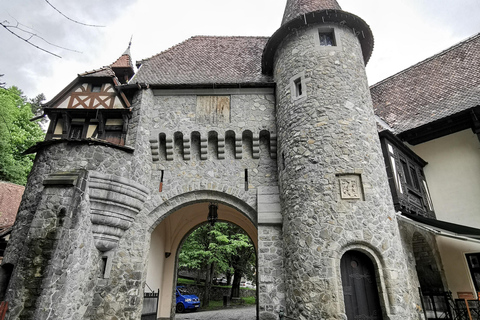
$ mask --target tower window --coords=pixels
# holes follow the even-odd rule
[[[320,46],[336,46],[336,44],[333,30],[331,31],[319,31],[319,38]]]
[[[307,91],[305,74],[306,73],[302,72],[290,78],[290,89],[292,101],[295,100],[303,98],[307,96]]]
[[[296,78],[298,79],[294,80],[295,96],[298,97],[302,95],[302,85],[301,78]]]

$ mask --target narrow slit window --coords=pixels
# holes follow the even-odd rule
[[[162,192],[163,190],[164,173],[164,170],[161,170],[161,175],[159,187],[159,192]]]
[[[244,183],[245,183],[244,189],[245,187],[245,191],[248,191],[249,188],[248,183],[249,185],[248,180],[248,169],[245,169],[245,173],[244,175],[245,179]]]
[[[108,257],[104,256],[101,259],[101,278],[105,278],[105,273],[106,273]]]
[[[303,90],[301,78],[297,78],[294,82],[295,94],[296,97],[298,97],[302,95],[303,94]]]

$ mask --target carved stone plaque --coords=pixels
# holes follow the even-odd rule
[[[341,199],[346,200],[363,200],[363,195],[360,176],[358,175],[341,175],[339,177],[340,195]]]

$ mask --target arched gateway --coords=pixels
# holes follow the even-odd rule
[[[171,317],[172,277],[167,276],[174,266],[172,255],[187,230],[206,219],[206,205],[212,201],[220,203],[219,213],[245,229],[258,246],[258,315],[260,319],[276,319],[280,311],[296,319],[339,319],[346,316],[342,295],[339,249],[358,243],[374,248],[382,262],[384,317],[392,320],[417,319],[418,290],[412,288],[393,207],[364,67],[372,52],[373,38],[368,25],[358,17],[342,10],[335,0],[288,0],[282,25],[271,37],[193,37],[170,49],[138,63],[139,68],[135,76],[129,49],[116,61],[109,66],[81,74],[44,107],[51,121],[45,141],[27,150],[37,154],[0,272],[0,298],[9,302],[8,319],[101,319],[136,320],[140,317],[145,282],[156,283],[161,290],[161,317]],[[157,279],[147,270],[152,263],[162,269]]]
[[[221,193],[200,191],[191,193],[196,198],[195,202],[187,202],[178,206],[179,209],[169,214],[161,214],[161,209],[156,211],[157,221],[161,221],[153,230],[151,236],[146,283],[150,288],[155,289],[159,288],[161,293],[159,299],[158,311],[157,315],[160,319],[173,317],[173,297],[177,255],[180,248],[181,242],[191,231],[201,224],[207,221],[208,206],[210,202],[214,202],[218,203],[218,221],[230,222],[238,226],[244,230],[253,241],[257,252],[258,252],[258,235],[255,220],[257,215],[249,216],[253,211],[251,208],[240,200]],[[246,212],[238,210],[248,210]]]

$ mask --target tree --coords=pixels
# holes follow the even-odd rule
[[[31,109],[31,105],[22,94],[22,91],[15,87],[6,88],[0,88],[0,180],[8,181],[14,183],[26,185],[27,177],[33,165],[34,155],[23,155],[23,152],[36,143],[44,139],[44,134],[38,124],[29,120],[34,116]]]
[[[212,282],[213,275],[219,273],[230,274],[234,274],[234,279],[232,289],[233,297],[238,297],[241,276],[247,275],[249,278],[253,278],[253,272],[255,268],[255,250],[251,241],[241,228],[228,223],[216,223],[213,227],[207,224],[202,225],[193,232],[187,238],[183,244],[179,256],[179,266],[205,271],[206,278],[205,285],[205,294],[202,300],[203,306],[208,306],[209,300],[209,293]]]
[[[29,100],[31,106],[31,110],[35,117],[39,117],[43,115],[43,113],[42,102],[46,100],[45,94],[41,93],[34,98]],[[49,121],[49,120],[46,116],[42,116],[44,117],[39,118],[37,123],[41,128],[44,132],[46,132],[48,127]]]
[[[231,275],[233,272],[233,277],[231,294],[231,298],[238,298],[240,295],[240,285],[242,277],[246,277],[249,279],[253,279],[255,270],[256,260],[255,249],[249,237],[242,229],[235,225],[229,224],[224,224],[219,226],[221,232],[223,237],[227,239],[226,244],[218,248],[222,256],[228,266],[225,271]]]

